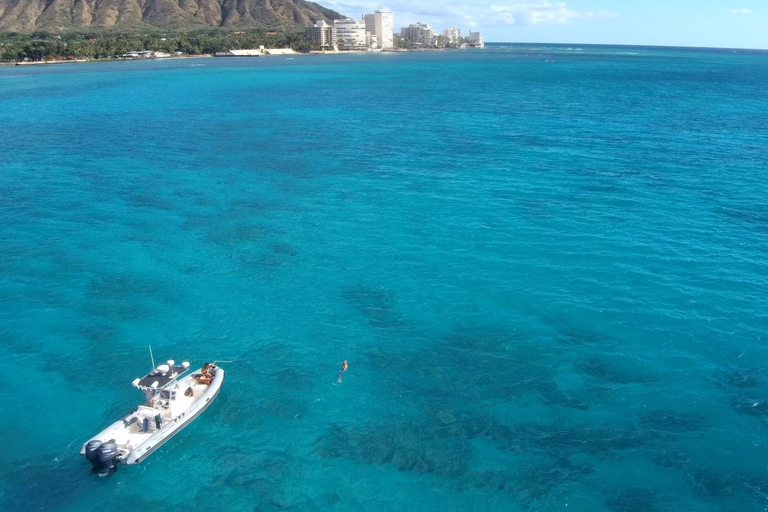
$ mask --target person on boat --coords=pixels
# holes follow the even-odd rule
[[[215,363],[205,363],[201,370],[201,374],[195,378],[196,381],[205,384],[209,384],[212,380],[212,371],[215,367]]]
[[[164,419],[161,413],[157,413],[154,418],[156,427],[158,430],[163,426],[164,420]]]
[[[345,359],[342,363],[342,367],[340,372],[338,374],[337,382],[340,383],[342,382],[342,378],[345,371],[346,372],[348,368],[348,363]]]

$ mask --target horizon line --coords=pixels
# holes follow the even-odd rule
[[[630,47],[653,48],[697,49],[720,50],[734,50],[753,51],[768,52],[768,47],[760,48],[735,47],[722,46],[724,47],[713,46],[677,45],[649,44],[625,43],[587,43],[565,42],[536,42],[514,41],[486,41],[485,44],[497,44],[542,45],[599,46],[615,46]]]

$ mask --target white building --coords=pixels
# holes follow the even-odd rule
[[[244,57],[256,56],[260,56],[264,55],[264,47],[262,46],[258,49],[248,49],[230,50],[226,53],[222,53],[223,56]]]
[[[379,48],[386,49],[390,49],[394,47],[394,29],[393,16],[392,12],[384,10],[377,10],[375,13],[375,29],[379,44]]]
[[[336,38],[339,49],[352,50],[362,50],[367,48],[367,40],[365,23],[363,20],[345,19],[334,20],[334,26],[336,30]]]
[[[376,36],[377,44],[374,48],[389,49],[394,48],[394,31],[393,16],[390,11],[378,10],[371,14],[364,14],[362,18],[365,23],[366,30],[370,32],[373,36]]]
[[[447,39],[450,44],[454,44],[458,43],[461,38],[461,29],[454,27],[452,27],[447,29],[443,32],[443,36]]]
[[[484,48],[484,39],[480,32],[476,32],[470,31],[468,38],[468,46],[473,47],[480,48]]]
[[[435,44],[436,33],[429,24],[425,24],[418,22],[405,27],[401,28],[401,36],[407,44],[421,46],[431,46]]]
[[[337,43],[337,36],[335,27],[323,20],[319,20],[313,26],[307,27],[306,32],[307,38],[314,42],[319,43],[322,48],[331,47],[335,47]]]

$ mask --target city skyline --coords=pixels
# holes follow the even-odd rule
[[[419,22],[401,27],[399,31],[395,31],[393,13],[386,8],[369,13],[362,14],[360,18],[343,17],[329,22],[321,19],[306,27],[305,34],[317,49],[328,50],[391,50],[397,48],[444,48],[448,47],[461,48],[484,48],[484,36],[478,31],[469,30],[467,37],[462,37],[460,27],[450,27],[442,31],[437,31],[429,24]]]
[[[396,20],[396,29],[418,22],[427,22],[440,31],[453,26],[482,31],[486,41],[501,42],[650,45],[768,49],[768,4],[754,0],[715,0],[704,4],[690,0],[678,0],[674,5],[660,0],[650,0],[642,4],[620,0],[570,0],[563,2],[544,0],[519,0],[491,2],[449,0],[440,4],[419,0],[381,4],[365,0],[329,0],[325,5],[349,16],[384,8],[392,11]]]

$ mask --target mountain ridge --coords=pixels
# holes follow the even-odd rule
[[[60,32],[67,30],[94,29],[155,29],[188,30],[218,27],[235,29],[242,28],[261,28],[279,30],[299,30],[319,20],[331,20],[341,18],[340,14],[317,3],[304,0],[0,0],[0,31],[30,33],[36,31]]]

